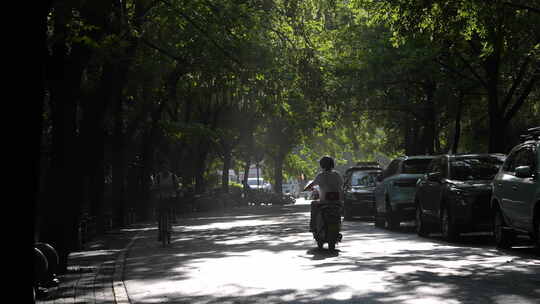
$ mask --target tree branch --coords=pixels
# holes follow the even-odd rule
[[[176,55],[171,52],[166,50],[143,38],[141,40],[143,43],[144,44],[153,49],[172,59],[184,64],[188,61],[184,58]]]
[[[475,77],[483,86],[487,88],[488,86],[486,82],[484,80],[477,72],[472,66],[468,60],[464,58],[460,52],[459,51],[455,51],[456,54],[459,58],[471,72]]]
[[[540,70],[538,68],[535,75],[530,79],[530,80],[525,87],[522,93],[516,102],[505,115],[503,119],[505,123],[508,123],[517,112],[519,109],[525,102],[530,93],[533,89],[535,84],[540,78],[539,74]]]
[[[190,23],[200,32],[206,37],[207,37],[211,44],[212,44],[221,52],[227,57],[242,67],[243,65],[238,59],[233,56],[213,39],[211,37],[208,33],[204,30],[191,18],[175,7],[171,3],[166,0],[159,0],[174,9],[185,19]],[[233,70],[235,70],[234,67]]]
[[[521,66],[517,77],[514,81],[504,100],[502,107],[503,111],[509,105],[512,98],[516,90],[523,80],[524,78],[526,69],[530,62],[530,56],[527,56],[527,57],[524,61]]]
[[[503,2],[503,6],[504,5],[520,9],[524,9],[534,13],[540,14],[540,9],[527,6],[513,3],[509,2]]]
[[[476,80],[478,80],[465,74],[456,69],[451,66],[444,63],[443,62],[442,60],[436,59],[434,61],[444,68],[448,69],[449,70],[453,73],[461,77],[472,81]]]

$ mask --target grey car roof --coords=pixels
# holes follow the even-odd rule
[[[408,155],[406,156],[401,156],[396,159],[400,159],[407,160],[410,159],[432,159],[437,157],[440,155]]]
[[[505,154],[499,153],[465,153],[461,154],[446,154],[442,156],[444,156],[457,158],[458,157],[484,157],[488,156],[505,158],[506,156]]]

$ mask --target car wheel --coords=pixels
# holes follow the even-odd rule
[[[506,249],[511,247],[513,239],[513,233],[509,230],[505,228],[507,228],[504,222],[504,220],[501,210],[497,209],[494,216],[493,233],[496,245],[499,248]]]
[[[399,228],[400,224],[399,220],[398,220],[395,212],[393,212],[393,211],[390,204],[388,202],[387,204],[385,216],[385,228],[391,230],[395,230]]]
[[[317,241],[317,247],[320,249],[322,249],[324,244],[325,243],[321,241]]]
[[[539,217],[536,221],[536,250],[537,254],[540,254],[540,219]]]
[[[343,212],[344,216],[344,220],[351,220],[352,218],[350,207],[350,206],[345,205],[344,208]]]
[[[379,212],[375,211],[375,227],[384,228],[385,222],[384,218],[383,217]]]
[[[424,237],[428,236],[429,232],[425,222],[424,221],[421,207],[420,206],[418,202],[416,205],[416,214],[415,218],[416,222],[416,229],[417,235]]]
[[[444,239],[451,242],[456,240],[459,235],[458,231],[457,226],[454,221],[450,211],[449,212],[448,208],[443,208],[442,211],[441,225],[441,229],[442,235]]]

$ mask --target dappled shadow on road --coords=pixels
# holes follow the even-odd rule
[[[499,251],[493,247],[489,236],[465,237],[457,243],[447,243],[435,235],[429,238],[419,238],[414,233],[414,227],[406,226],[396,232],[377,228],[369,221],[346,221],[343,227],[343,242],[335,252],[318,249],[308,230],[309,206],[286,206],[247,209],[237,212],[182,218],[175,228],[173,242],[168,248],[161,248],[155,231],[149,232],[136,242],[133,253],[128,254],[126,279],[128,288],[140,284],[147,286],[147,292],[132,295],[135,303],[385,303],[413,303],[420,295],[424,301],[438,303],[537,303],[540,296],[540,261],[528,250]],[[255,275],[249,269],[261,271]],[[275,264],[267,266],[268,260]]]
[[[339,249],[331,250],[326,249],[322,248],[314,248],[307,250],[306,255],[311,255],[313,260],[323,260],[329,258],[336,257],[339,255],[340,251]]]

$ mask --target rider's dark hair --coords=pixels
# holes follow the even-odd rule
[[[327,171],[333,169],[334,167],[334,160],[329,156],[323,156],[320,160],[319,162],[322,169]]]

